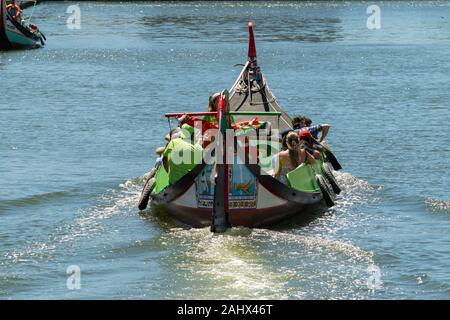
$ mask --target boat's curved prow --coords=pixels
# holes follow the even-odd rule
[[[256,60],[256,48],[254,35],[253,22],[248,23],[249,40],[248,53],[248,60],[235,82],[230,90],[230,111],[236,111],[259,112],[282,112],[279,123],[278,129],[283,130],[292,127],[290,117],[279,104],[276,98],[270,90],[266,79],[263,74]],[[271,121],[271,119],[260,115],[259,119],[263,121]],[[245,120],[241,117],[235,117],[238,121]]]

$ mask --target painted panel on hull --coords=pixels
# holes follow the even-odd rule
[[[214,178],[212,175],[213,165],[207,165],[198,177],[196,182],[197,188],[197,202],[199,208],[212,208],[213,204],[214,196]]]
[[[257,188],[256,179],[247,168],[244,164],[235,164],[229,167],[229,210],[246,209],[255,209],[257,204]],[[197,179],[196,183],[197,187],[198,208],[212,208],[214,197],[214,179],[212,171],[213,167],[208,164]]]
[[[229,208],[230,210],[237,209],[252,209],[256,208],[257,201],[257,188],[256,179],[247,168],[244,164],[234,164],[230,170],[229,174],[230,176],[230,201]]]

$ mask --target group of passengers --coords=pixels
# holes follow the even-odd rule
[[[18,4],[17,5],[15,0],[8,0],[10,1],[6,1],[6,9],[14,19],[20,22],[22,19],[22,11],[21,7]]]
[[[39,30],[37,26],[35,24],[31,24],[29,23],[29,19],[23,15],[23,10],[20,5],[16,3],[16,0],[7,0],[6,3],[6,9],[12,18],[13,19],[19,23],[24,27],[28,29],[31,33],[37,34],[39,33],[42,35]],[[28,19],[28,21],[25,20]]]
[[[273,157],[274,177],[285,183],[287,182],[286,176],[289,172],[294,170],[300,165],[304,163],[313,165],[316,161],[322,159],[321,151],[322,143],[329,131],[331,125],[325,124],[312,125],[312,120],[306,117],[297,116],[292,119],[292,127],[281,132],[281,151]],[[178,127],[172,130],[166,137],[167,145],[157,149],[157,153],[160,155],[159,162],[162,163],[169,176],[169,183],[173,184],[194,168],[198,163],[193,159],[198,157],[202,154],[203,149],[199,142],[200,137],[194,137],[194,119],[186,115],[178,118]],[[208,112],[216,112],[220,92],[209,96]],[[206,131],[210,126],[214,126],[217,122],[216,118],[212,116],[203,116],[202,131]],[[189,153],[191,161],[187,163],[181,163],[174,161],[174,156],[179,156],[184,152]]]

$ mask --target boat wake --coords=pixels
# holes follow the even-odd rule
[[[171,228],[161,235],[160,242],[170,252],[163,265],[173,277],[170,285],[168,298],[203,299],[323,299],[367,298],[370,293],[367,282],[371,275],[370,271],[377,268],[371,251],[366,251],[343,239],[338,231],[348,228],[356,228],[363,223],[364,217],[357,208],[362,205],[377,199],[377,193],[382,187],[375,187],[346,173],[335,173],[343,190],[337,205],[326,214],[305,227],[281,231],[261,229],[233,228],[224,234],[214,235],[207,229],[193,229]]]
[[[430,208],[433,212],[439,213],[440,212],[446,213],[450,213],[450,203],[442,200],[431,198],[427,198],[426,200],[425,198],[425,203],[429,209]]]
[[[56,192],[52,192],[34,195],[16,199],[6,200],[0,201],[0,213],[12,208],[20,208],[29,206],[42,204],[48,202],[50,202],[71,196],[71,192],[57,191]]]
[[[164,283],[167,288],[158,298],[209,299],[320,299],[367,298],[369,293],[366,280],[370,277],[369,268],[375,265],[372,252],[364,250],[339,236],[339,230],[358,227],[356,222],[361,223],[362,217],[355,208],[374,199],[378,189],[345,173],[335,173],[343,191],[336,205],[326,214],[305,227],[281,231],[260,229],[233,228],[224,234],[212,234],[208,228],[198,229],[176,228],[176,224],[162,221],[150,211],[147,220],[160,231],[148,230],[148,234],[137,235],[137,239],[147,239],[156,244],[159,258],[152,262],[158,264],[158,269],[172,279]],[[34,241],[4,253],[0,259],[0,269],[6,276],[1,279],[0,295],[8,295],[10,288],[29,281],[29,267],[38,268],[48,262],[66,265],[71,258],[80,254],[80,250],[94,250],[94,243],[107,243],[116,237],[118,232],[129,233],[125,224],[129,221],[142,225],[136,218],[136,205],[145,176],[122,182],[118,188],[108,190],[103,194],[96,197],[94,205],[79,209],[76,216],[54,228],[47,237],[39,241]],[[112,253],[100,248],[95,255]],[[151,248],[147,248],[141,252],[145,256]]]
[[[53,229],[45,240],[38,241],[34,241],[20,248],[16,248],[3,254],[3,259],[0,260],[0,266],[11,265],[16,265],[22,263],[36,263],[41,259],[48,260],[52,260],[56,254],[58,250],[64,250],[73,246],[77,240],[86,240],[104,233],[108,231],[111,232],[108,225],[103,222],[116,216],[131,215],[135,215],[135,210],[130,210],[130,208],[134,209],[139,195],[139,188],[143,178],[139,177],[119,185],[120,188],[107,190],[105,193],[97,197],[95,205],[85,208],[79,209],[76,218],[61,224]],[[28,205],[42,202],[56,197],[58,198],[68,196],[63,193],[57,192],[44,195],[37,198],[33,197],[29,199],[20,200],[16,205]]]
[[[187,230],[175,228],[163,235],[161,241],[172,251],[165,264],[174,276],[169,293],[169,298],[202,299],[312,299],[364,298],[367,293],[368,268],[374,264],[373,255],[349,243],[327,239],[316,236],[304,236],[293,233],[258,229],[235,228],[225,234],[213,236],[207,228]]]
[[[302,232],[315,233],[322,236],[333,237],[338,234],[341,230],[356,229],[364,230],[368,224],[369,216],[365,213],[364,206],[377,204],[381,199],[382,186],[373,186],[366,181],[353,176],[345,172],[339,171],[334,174],[342,190],[337,199],[335,206],[331,208],[323,215],[314,220],[309,224],[301,229]]]

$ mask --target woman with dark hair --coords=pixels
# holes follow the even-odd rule
[[[278,179],[283,183],[287,183],[286,174],[291,171],[295,169],[303,163],[314,164],[315,160],[313,156],[306,151],[306,149],[301,147],[300,140],[296,132],[293,131],[287,134],[286,139],[287,150],[282,151],[275,155],[276,159],[274,177]]]

